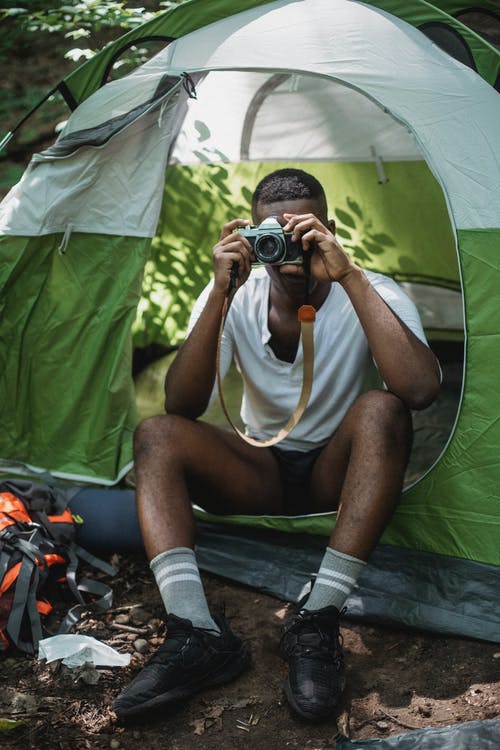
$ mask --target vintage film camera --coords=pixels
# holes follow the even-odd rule
[[[259,226],[242,227],[237,230],[242,236],[247,238],[252,246],[255,258],[254,264],[277,265],[292,264],[301,265],[303,261],[302,245],[300,241],[291,241],[292,233],[285,233],[276,218],[270,217],[263,220]]]

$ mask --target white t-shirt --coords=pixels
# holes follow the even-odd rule
[[[245,383],[240,415],[248,435],[258,439],[266,439],[274,436],[287,421],[297,405],[302,385],[303,358],[301,342],[294,363],[279,360],[268,344],[271,336],[268,326],[268,307],[270,279],[264,267],[254,268],[245,284],[235,293],[226,321],[221,346],[221,376],[226,374],[233,357]],[[317,312],[314,327],[314,379],[309,403],[302,417],[291,433],[279,445],[286,449],[304,451],[325,444],[336,430],[348,409],[362,390],[370,358],[367,339],[348,296],[340,284],[333,283],[327,297]],[[414,304],[394,281],[380,274],[364,271],[369,282],[396,314],[420,340],[427,344],[418,312]],[[188,329],[189,334],[204,307],[213,282],[207,285],[194,306]]]

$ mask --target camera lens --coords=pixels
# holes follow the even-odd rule
[[[263,264],[270,264],[279,262],[283,256],[284,246],[281,237],[271,234],[260,236],[256,241],[254,250],[256,258]]]

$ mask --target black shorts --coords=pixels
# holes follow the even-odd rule
[[[314,463],[325,446],[318,447],[306,452],[285,449],[274,445],[271,450],[278,463],[285,502],[285,514],[290,515],[300,515],[310,513],[310,479]]]

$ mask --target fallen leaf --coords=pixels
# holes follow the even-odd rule
[[[24,721],[5,718],[0,718],[0,732],[4,732],[8,731],[13,730],[24,725]]]

